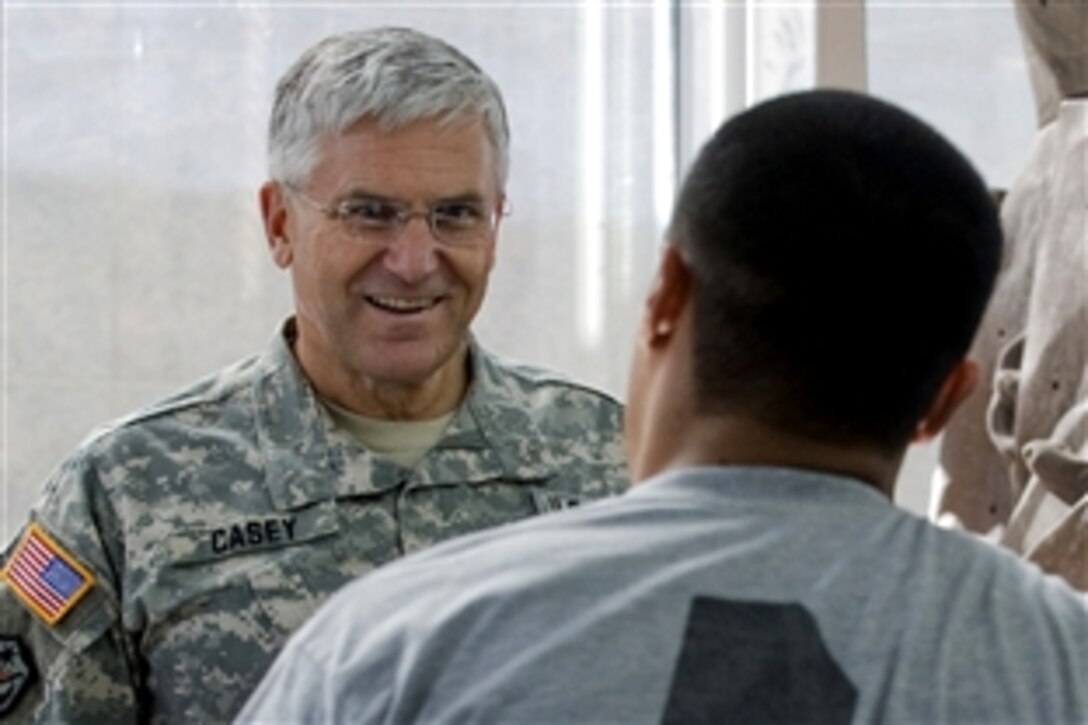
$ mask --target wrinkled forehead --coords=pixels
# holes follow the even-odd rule
[[[1017,18],[1028,47],[1028,60],[1033,66],[1032,73],[1049,75],[1062,98],[1088,94],[1088,0],[1017,0]]]

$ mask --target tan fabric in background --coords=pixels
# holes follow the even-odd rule
[[[1005,260],[995,293],[971,353],[981,366],[981,384],[946,432],[934,485],[932,511],[941,523],[971,529],[1000,542],[1088,591],[1088,181],[1088,97],[1073,98],[1088,93],[1088,0],[1019,0],[1016,13],[1023,32],[1042,125],[1028,162],[1003,201],[1002,220],[1006,236]]]

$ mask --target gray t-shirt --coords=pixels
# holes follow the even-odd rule
[[[797,470],[761,468],[703,468],[672,473],[643,484],[622,497],[462,539],[401,561],[343,589],[293,638],[239,718],[246,722],[708,722],[737,721],[1069,723],[1088,721],[1088,601],[1058,580],[979,540],[938,528],[897,508],[874,490],[856,481]]]

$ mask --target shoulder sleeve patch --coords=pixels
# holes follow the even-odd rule
[[[12,637],[0,636],[0,716],[6,715],[14,709],[23,693],[32,685],[36,677],[36,673],[33,662],[21,640]]]
[[[3,570],[3,576],[15,594],[25,606],[48,626],[53,627],[71,611],[95,584],[95,577],[37,524],[30,524]]]

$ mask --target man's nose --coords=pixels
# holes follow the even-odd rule
[[[408,219],[398,235],[388,246],[385,252],[384,261],[386,268],[407,283],[416,283],[434,272],[438,264],[436,251],[439,243],[434,236],[427,219],[424,215],[415,215]]]

